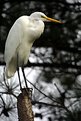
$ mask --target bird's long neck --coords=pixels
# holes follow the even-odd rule
[[[35,21],[37,20],[31,20],[30,25],[30,31],[29,35],[31,36],[32,40],[35,40],[40,37],[44,30],[44,25],[43,21],[39,20]]]

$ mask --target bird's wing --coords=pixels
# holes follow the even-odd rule
[[[19,29],[19,25],[16,23],[15,23],[10,30],[6,41],[5,50],[5,57],[4,55],[5,59],[5,62],[8,63],[14,55],[15,52],[17,47],[18,47],[19,44],[21,40],[20,39],[21,34],[20,36],[19,33],[22,34],[21,31],[21,29]]]
[[[6,64],[7,63],[8,64],[13,56],[14,56],[15,53],[17,48],[23,39],[23,17],[20,17],[20,18],[16,20],[16,21],[10,30],[6,41],[5,50],[4,56]],[[27,22],[27,21],[26,20],[26,22]]]

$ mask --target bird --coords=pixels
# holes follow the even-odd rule
[[[10,30],[7,37],[5,45],[4,57],[6,65],[6,76],[8,79],[14,76],[15,72],[17,71],[17,67],[22,67],[26,64],[27,64],[29,58],[30,52],[30,51],[35,40],[39,38],[44,31],[44,26],[45,28],[44,22],[53,22],[62,23],[61,21],[51,18],[45,15],[44,13],[40,12],[35,12],[31,14],[30,15],[30,16],[25,15],[21,16],[15,21]]]

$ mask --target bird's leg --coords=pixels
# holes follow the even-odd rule
[[[19,71],[19,67],[18,66],[17,70],[19,81],[20,89],[22,92],[22,87],[20,77]]]
[[[19,81],[20,89],[22,92],[22,87],[20,78],[19,69],[19,63],[18,52],[17,54],[17,70]]]
[[[24,67],[22,65],[22,71],[25,82],[27,95],[29,95],[30,100],[32,96],[32,88],[28,88],[27,81],[24,70]]]
[[[25,82],[26,88],[28,89],[27,81],[24,70],[24,67],[22,65],[22,71]]]

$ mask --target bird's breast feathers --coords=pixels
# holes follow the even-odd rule
[[[21,27],[22,25],[23,35],[24,33],[23,37],[25,37],[26,35],[27,39],[31,39],[29,40],[31,41],[35,40],[40,37],[44,30],[44,24],[41,20],[37,21],[36,20],[32,20],[26,16],[22,16],[20,19]]]
[[[36,37],[34,38],[39,38],[43,32],[44,30],[44,24],[41,20],[39,21],[34,21],[30,22],[32,23],[32,27],[31,25],[30,29],[32,36]]]

